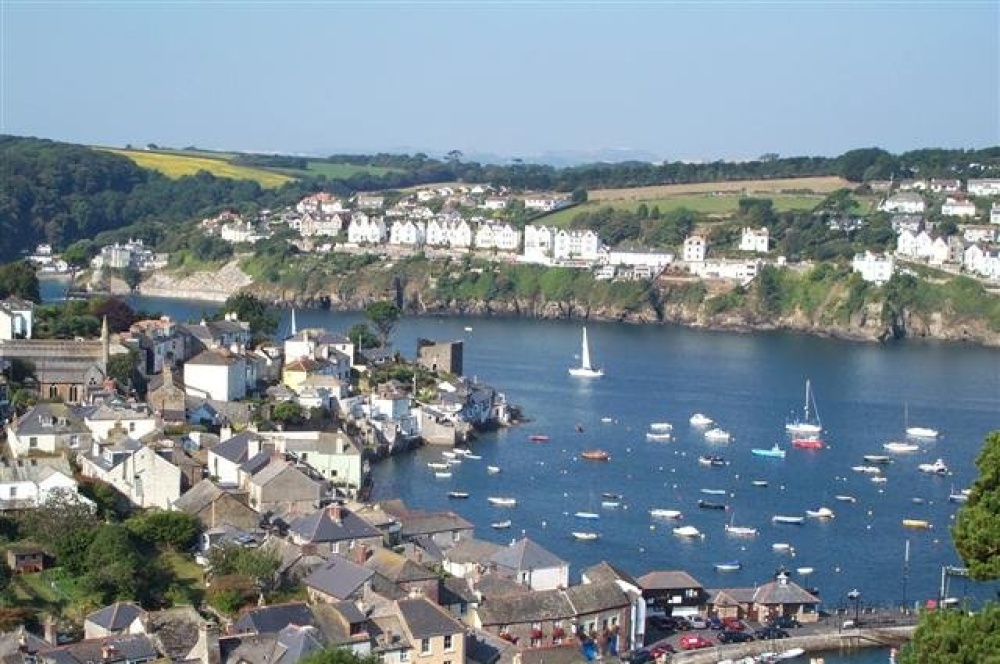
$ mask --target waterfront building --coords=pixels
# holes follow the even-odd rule
[[[892,256],[888,254],[877,254],[867,251],[862,254],[856,254],[852,261],[852,268],[854,272],[860,273],[863,279],[868,282],[872,282],[880,285],[889,281],[894,271],[894,260]]]
[[[390,231],[389,243],[394,245],[418,247],[424,244],[426,234],[425,225],[421,222],[408,219],[393,221]]]
[[[525,262],[547,264],[551,261],[554,245],[556,229],[552,227],[529,225],[524,228],[524,242],[521,260]]]
[[[721,617],[732,617],[753,622],[764,622],[781,616],[792,617],[804,624],[815,623],[819,618],[820,599],[800,586],[791,581],[786,573],[780,573],[775,580],[750,588],[732,588],[712,590],[708,592],[707,606],[709,611]]]
[[[554,261],[579,261],[594,262],[598,260],[602,244],[597,233],[591,230],[580,231],[576,230],[568,231],[564,229],[559,229],[553,234],[552,257]]]
[[[747,251],[757,253],[767,253],[769,250],[769,230],[766,228],[755,229],[748,227],[743,227],[739,249],[743,251]]]
[[[699,235],[694,235],[684,239],[683,250],[683,260],[687,263],[699,263],[705,260],[707,249],[707,243],[704,237]]]

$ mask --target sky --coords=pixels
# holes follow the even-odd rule
[[[300,154],[395,152],[462,153],[527,159],[547,154],[646,156],[655,160],[752,159],[766,153],[834,156],[854,148],[877,146],[896,153],[923,147],[974,148],[1000,145],[1000,1],[975,2],[527,2],[385,2],[222,2],[0,0],[0,132],[97,145],[147,145]]]

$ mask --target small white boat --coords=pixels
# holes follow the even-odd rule
[[[505,529],[510,528],[512,524],[512,520],[505,520],[503,521],[495,522],[491,523],[491,527],[495,529]]]
[[[867,474],[881,474],[882,470],[880,467],[876,466],[860,465],[850,467],[852,471]]]
[[[781,542],[777,543],[772,543],[772,550],[778,552],[784,552],[791,551],[793,547],[788,543]]]
[[[713,419],[701,413],[695,413],[689,418],[689,422],[692,426],[699,427],[705,427],[710,426],[715,423]]]
[[[909,427],[905,429],[907,437],[922,439],[934,439],[938,437],[939,433],[937,430],[931,428],[921,427]]]
[[[435,470],[445,470],[449,468],[449,464],[444,462],[428,462],[427,464],[428,468]]]
[[[897,442],[888,442],[883,445],[883,448],[894,453],[901,453],[914,452],[920,450],[919,445],[913,443]]]
[[[434,476],[439,479],[448,479],[452,477],[452,473],[447,471],[435,471]]]
[[[448,459],[453,459],[457,458],[458,454],[457,452],[450,450],[446,450],[441,452],[442,456]]]
[[[761,488],[769,487],[769,482],[766,480],[754,480],[750,482],[753,486]]]
[[[711,495],[726,495],[727,491],[724,489],[719,489],[703,488],[699,490],[702,494]]]
[[[870,481],[877,484],[886,483],[889,479],[883,476],[872,476],[871,478],[870,476]]]
[[[772,659],[776,661],[789,660],[802,656],[806,651],[800,647],[797,647],[782,651],[773,655]]]
[[[925,473],[942,475],[947,474],[949,470],[947,466],[941,458],[938,458],[935,462],[931,463],[920,464],[918,468],[920,471]]]
[[[925,529],[930,529],[932,526],[928,521],[920,519],[903,519],[902,522],[903,527],[912,529],[916,529],[920,530]]]
[[[804,523],[805,517],[803,516],[777,515],[772,516],[772,523],[779,524],[787,524],[798,525]]]
[[[615,422],[614,418],[607,416],[605,416],[600,419],[601,423],[607,424],[611,424]]]
[[[503,497],[488,497],[487,500],[491,505],[503,507],[512,507],[517,505],[517,501],[515,498]]]
[[[468,332],[472,332],[473,331],[473,327],[471,326],[465,326],[464,329],[464,331]]]
[[[956,493],[953,488],[949,496],[949,501],[955,503],[964,503],[968,501],[969,497],[970,489],[964,489]]]
[[[835,495],[835,499],[841,502],[852,503],[852,504],[857,502],[857,500],[854,496],[848,495]]]
[[[738,561],[728,561],[730,562],[717,563],[712,566],[718,571],[737,571],[742,568],[742,564]]]
[[[758,531],[757,528],[731,525],[725,525],[725,532],[730,535],[740,537],[752,537],[757,535]]]
[[[651,431],[658,432],[667,432],[672,431],[673,427],[672,423],[666,422],[652,422],[649,427]]]
[[[826,519],[830,519],[835,517],[835,513],[828,507],[820,507],[814,510],[807,510],[805,515],[811,518]]]
[[[725,443],[731,441],[731,433],[716,427],[708,430],[704,433],[704,437],[708,442],[713,442]]]
[[[677,536],[685,538],[703,538],[704,536],[695,526],[680,526],[673,528],[673,533]]]
[[[579,511],[574,514],[575,518],[588,519],[599,519],[600,515],[599,513],[584,511]]]
[[[595,368],[591,365],[591,361],[587,333],[586,326],[582,331],[581,359],[581,363],[579,367],[574,367],[569,369],[569,374],[574,377],[583,378],[598,378],[604,375],[603,369]]]
[[[664,432],[663,433],[647,432],[645,435],[647,441],[654,442],[668,442],[672,440],[672,434]]]
[[[572,531],[572,537],[577,540],[584,541],[593,541],[598,540],[600,536],[598,533],[589,531]]]
[[[469,498],[470,493],[462,491],[451,491],[447,494],[449,498],[456,499],[465,499]]]
[[[501,471],[500,467],[493,465],[488,465],[486,469],[488,474],[497,474],[501,472]]]
[[[806,576],[813,573],[815,571],[813,567],[800,567],[795,570],[799,575]]]
[[[448,459],[447,464],[450,466],[454,466],[459,465],[462,463],[462,459],[458,458],[454,458],[452,459]]]
[[[622,504],[618,501],[614,500],[603,500],[601,503],[601,507],[605,509],[617,509]]]
[[[650,516],[654,518],[671,519],[679,519],[683,516],[681,511],[677,510],[659,508],[649,509]]]
[[[464,458],[470,460],[481,460],[483,456],[474,454],[468,453],[470,454],[465,454]]]

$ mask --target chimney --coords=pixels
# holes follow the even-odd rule
[[[327,506],[327,511],[330,518],[337,523],[341,523],[341,506],[335,503]]]
[[[367,561],[370,556],[369,550],[367,546],[368,545],[360,544],[355,548],[355,562],[360,565],[362,565]]]
[[[220,426],[220,441],[226,441],[233,436],[232,427],[227,423]]]
[[[260,439],[256,436],[250,436],[250,437],[247,443],[247,447],[248,459],[253,457],[260,453],[261,449],[261,443]]]
[[[199,626],[199,634],[194,655],[200,660],[201,664],[219,664],[221,660],[219,644],[219,630],[217,624],[210,622],[202,622]]]

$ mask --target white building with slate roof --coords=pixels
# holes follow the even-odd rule
[[[12,454],[16,457],[24,456],[30,453],[55,454],[89,448],[92,438],[91,433],[74,411],[63,403],[43,402],[34,406],[23,415],[13,420],[6,428],[8,445]]]
[[[339,505],[334,504],[316,511],[311,514],[297,518],[290,524],[289,533],[292,542],[300,546],[307,545],[318,553],[333,553],[346,554],[357,547],[367,547],[370,551],[382,545],[382,534],[361,518]]]
[[[495,565],[498,573],[513,579],[535,590],[547,590],[567,587],[569,583],[569,564],[528,538],[522,538],[499,551],[489,559]]]
[[[375,571],[351,561],[339,555],[331,555],[327,561],[302,581],[306,588],[310,601],[321,603],[333,603],[344,601],[360,600],[370,593],[372,580],[376,573]]]
[[[86,615],[84,626],[84,638],[89,639],[128,634],[141,634],[145,633],[144,621],[147,613],[138,605],[132,602],[117,602]]]
[[[78,486],[69,463],[65,456],[19,459],[0,459],[0,511],[29,509],[45,503],[50,498],[57,495],[72,495],[85,502],[90,502],[78,494]]]

